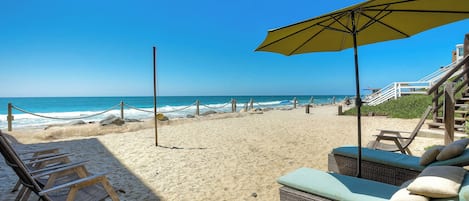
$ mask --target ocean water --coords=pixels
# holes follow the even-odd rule
[[[135,119],[147,119],[153,117],[153,97],[33,97],[29,98],[0,98],[0,129],[7,129],[8,102],[13,105],[12,113],[14,117],[13,128],[28,127],[38,127],[45,126],[49,124],[66,123],[74,120],[79,119],[89,122],[101,120],[107,116],[111,115],[120,116],[121,106],[120,107],[121,100],[124,104],[124,118]],[[255,108],[268,108],[293,107],[293,99],[296,97],[299,105],[308,104],[313,97],[313,104],[331,104],[335,98],[336,103],[342,101],[347,97],[352,97],[345,95],[315,95],[311,96],[164,96],[157,98],[157,111],[162,113],[171,118],[182,118],[188,115],[194,115],[196,110],[196,100],[200,101],[200,114],[210,110],[221,112],[231,112],[231,99],[237,100],[237,111],[243,109],[248,102],[253,99]]]

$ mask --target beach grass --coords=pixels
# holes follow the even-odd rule
[[[406,96],[403,96],[395,100],[391,100],[376,106],[368,106],[366,105],[362,106],[361,111],[362,115],[367,115],[371,113],[375,115],[382,116],[387,116],[393,118],[401,118],[406,119],[419,118],[428,106],[431,105],[431,101],[432,97],[425,95],[410,95]],[[345,115],[356,115],[357,111],[355,107],[351,109],[344,112]]]

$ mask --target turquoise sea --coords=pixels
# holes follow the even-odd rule
[[[120,107],[121,100],[124,104],[124,117],[131,119],[147,119],[153,117],[153,97],[147,96],[140,97],[42,97],[0,98],[0,129],[7,129],[7,124],[8,102],[14,106],[12,112],[14,116],[13,128],[26,127],[35,127],[55,123],[66,123],[76,119],[81,119],[89,122],[94,121],[98,121],[109,115],[113,115],[120,116],[121,106]],[[231,112],[231,99],[237,100],[237,111],[241,110],[253,98],[255,108],[266,108],[293,107],[293,99],[296,97],[300,105],[308,104],[313,97],[313,104],[329,104],[334,101],[339,102],[345,98],[352,96],[342,95],[316,95],[306,96],[301,96],[163,96],[157,98],[157,111],[163,113],[170,118],[177,118],[184,117],[195,114],[196,107],[195,103],[198,99],[200,103],[200,113],[212,110],[219,112]]]

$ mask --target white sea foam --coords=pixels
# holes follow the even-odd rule
[[[99,121],[110,115],[120,116],[121,111],[117,109],[95,116],[91,116],[103,111],[83,111],[63,112],[41,113],[37,113],[38,116],[22,113],[14,115],[13,127],[19,128],[20,127],[39,127],[51,124],[63,124],[74,120],[75,118],[80,119],[86,122],[94,122]],[[194,105],[172,106],[168,105],[159,107],[158,112],[162,113],[170,118],[183,118],[189,115],[195,115],[197,106],[193,104]],[[124,111],[124,118],[131,119],[148,119],[153,117],[153,108],[139,108],[139,110],[131,108],[126,108]],[[204,104],[199,104],[200,115],[207,111],[224,112],[232,112],[231,103],[226,103]],[[277,101],[254,102],[253,107],[256,108],[268,108],[291,107],[293,106],[293,101],[289,100],[283,100]],[[0,114],[0,129],[4,129],[7,128],[7,114]],[[237,111],[250,106],[248,102],[236,102]],[[53,118],[45,118],[39,116],[51,117]]]

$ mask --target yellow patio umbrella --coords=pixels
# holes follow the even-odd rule
[[[360,95],[358,56],[358,51],[357,46],[395,39],[406,38],[423,31],[449,23],[465,19],[469,17],[469,0],[370,0],[341,9],[334,12],[290,25],[269,31],[267,36],[255,51],[264,51],[280,53],[288,56],[292,55],[312,52],[337,51],[353,47],[354,51],[356,86],[356,98],[358,133],[358,145],[357,176],[361,177],[361,121],[360,116],[362,101]]]

